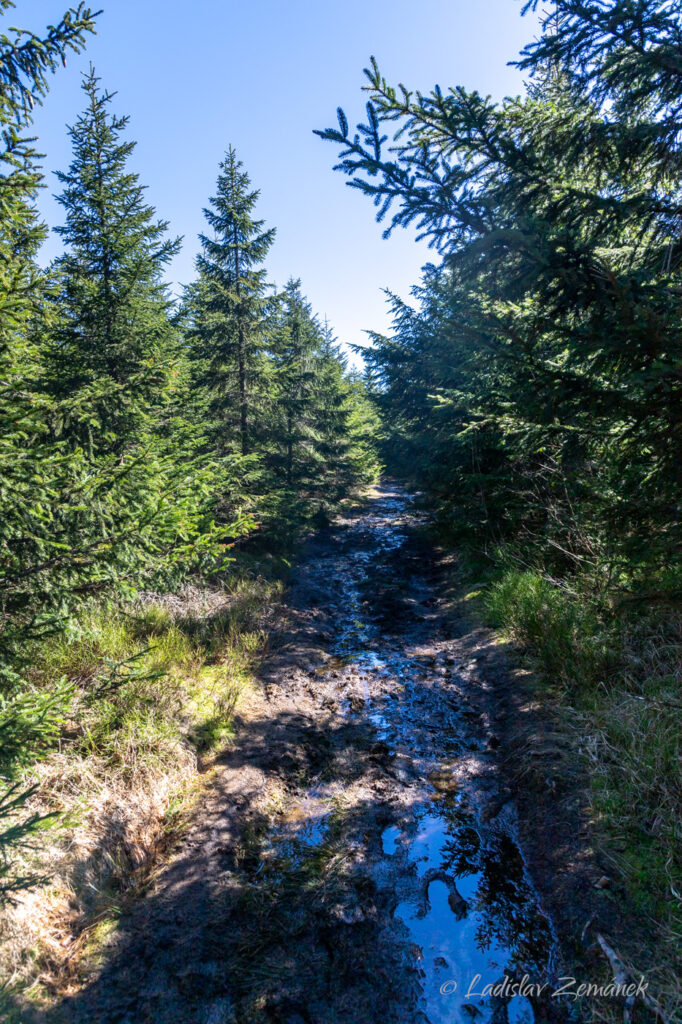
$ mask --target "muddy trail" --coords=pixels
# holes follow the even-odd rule
[[[552,925],[538,900],[517,841],[514,805],[496,762],[496,715],[485,708],[487,649],[442,604],[434,584],[434,571],[410,498],[398,488],[383,487],[365,508],[340,521],[310,544],[289,594],[287,622],[262,667],[261,687],[241,708],[234,745],[224,754],[193,825],[142,901],[123,918],[78,990],[40,1021],[148,1024],[379,1024],[516,1024],[564,1019],[556,999],[536,995],[532,986],[555,977],[558,957]],[[484,987],[506,980],[506,990],[484,996]],[[528,977],[523,994],[513,994],[512,982]]]

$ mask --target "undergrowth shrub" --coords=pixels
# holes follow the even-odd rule
[[[510,570],[491,586],[486,596],[486,608],[494,624],[504,629],[509,638],[528,651],[537,663],[548,682],[578,685],[595,685],[610,666],[608,631],[599,616],[593,601],[563,589],[536,572]]]

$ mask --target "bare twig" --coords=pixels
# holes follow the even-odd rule
[[[633,976],[616,952],[600,932],[594,932],[597,942],[608,961],[612,971],[615,985],[622,988],[634,983]],[[635,994],[627,996],[625,1000],[624,1017],[624,1024],[631,1024],[634,1005],[638,995],[646,1008],[655,1015],[662,1024],[672,1024],[654,998],[639,990]],[[587,942],[588,935],[592,927],[596,922],[596,915],[593,915],[586,924],[583,930],[581,938],[583,942]]]

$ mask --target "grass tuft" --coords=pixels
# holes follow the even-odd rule
[[[123,895],[141,881],[167,844],[169,833],[180,828],[199,786],[199,759],[204,763],[232,737],[234,711],[264,645],[269,614],[281,588],[259,577],[235,581],[220,591],[189,587],[178,595],[144,595],[135,608],[91,607],[72,620],[63,634],[34,644],[22,706],[8,707],[8,718],[24,725],[16,757],[4,767],[18,785],[34,787],[26,804],[16,813],[54,816],[40,833],[39,841],[22,847],[13,871],[49,879],[18,895],[16,903],[0,912],[0,972],[33,1003],[44,1003],[73,986],[83,950],[91,956],[95,932],[104,936],[112,930]],[[29,727],[41,732],[26,743]]]
[[[590,601],[581,599],[561,589],[538,573],[510,571],[492,585],[485,597],[486,608],[494,624],[504,629],[506,635],[518,645],[531,653],[547,680],[562,683],[591,685],[598,681],[601,674],[609,669],[609,646],[600,630],[598,617]]]
[[[485,599],[489,615],[506,636],[526,651],[537,671],[538,687],[557,697],[558,729],[571,737],[586,769],[593,816],[599,830],[602,849],[633,908],[651,925],[645,941],[639,941],[633,930],[631,957],[635,971],[646,971],[672,1016],[682,1007],[682,749],[679,724],[682,708],[682,615],[674,605],[626,610],[600,606],[596,599],[563,590],[536,573],[510,571],[490,587]]]

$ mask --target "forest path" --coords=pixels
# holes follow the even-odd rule
[[[494,723],[484,701],[491,673],[499,672],[499,653],[487,634],[456,618],[438,593],[436,564],[408,495],[398,487],[384,486],[361,508],[310,542],[289,593],[287,623],[262,667],[262,687],[241,706],[234,746],[224,755],[189,832],[144,899],[122,920],[86,986],[44,1018],[50,1021],[135,1024],[399,1024],[542,1021],[554,1019],[550,1002],[524,996],[466,997],[468,989],[527,974],[540,983],[552,975],[555,952],[552,928],[539,907],[515,838],[514,808],[496,767]]]

